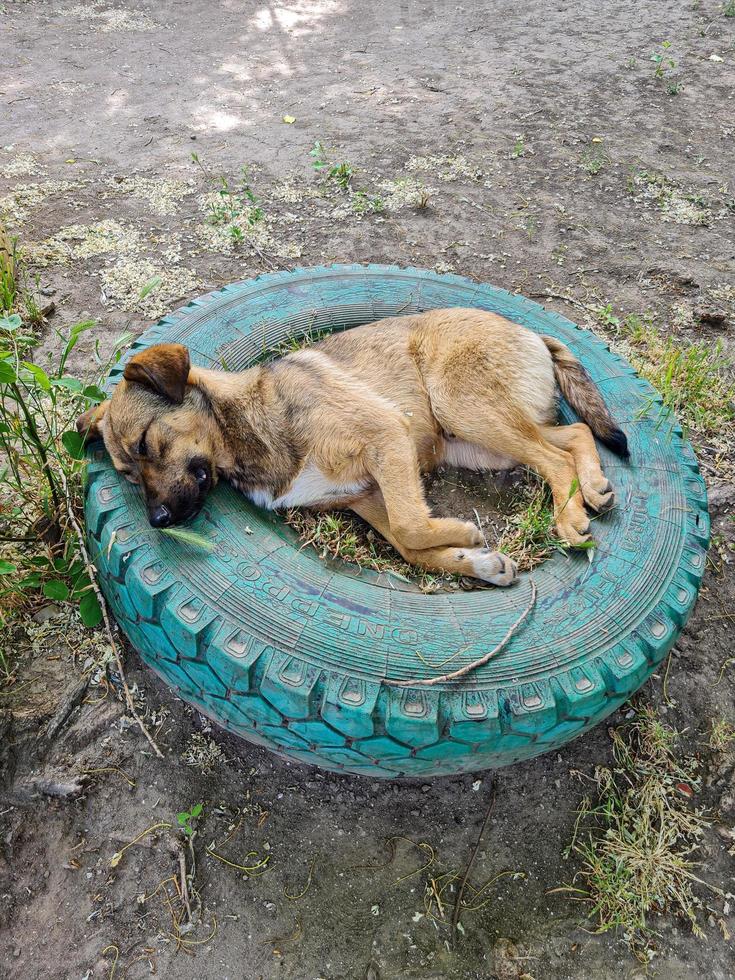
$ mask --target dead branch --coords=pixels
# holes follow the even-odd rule
[[[142,720],[135,707],[132,696],[126,679],[119,647],[114,636],[106,601],[99,587],[96,568],[91,561],[86,545],[84,534],[74,512],[65,473],[60,467],[59,474],[64,492],[66,508],[69,519],[76,536],[82,557],[94,591],[100,605],[107,635],[116,663],[122,686],[124,691],[127,708],[151,746],[158,758],[164,758],[163,754]]]
[[[473,850],[464,873],[461,880],[456,899],[452,917],[451,928],[452,943],[456,943],[456,936],[462,905],[462,900],[464,891],[482,841],[484,833],[494,808],[496,796],[496,781],[494,775],[491,776],[493,782],[490,801]]]
[[[530,578],[531,596],[529,604],[522,614],[512,625],[501,641],[490,651],[478,659],[453,672],[429,679],[398,681],[385,679],[384,683],[391,686],[404,687],[434,686],[438,684],[456,680],[466,675],[489,662],[495,656],[501,652],[529,615],[536,602],[537,591],[534,581]]]

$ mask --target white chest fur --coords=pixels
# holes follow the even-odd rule
[[[256,505],[271,510],[301,506],[329,505],[343,499],[354,498],[367,488],[369,481],[365,480],[347,484],[336,483],[323,474],[313,463],[307,463],[289,487],[285,494],[275,499],[269,491],[264,489],[249,490],[248,495]]]

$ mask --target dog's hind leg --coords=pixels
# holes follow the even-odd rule
[[[547,426],[543,428],[543,435],[551,444],[570,453],[574,459],[580,483],[580,488],[586,504],[599,513],[603,513],[611,509],[615,503],[615,497],[612,486],[602,471],[600,460],[591,429],[584,422],[563,426]]]
[[[502,454],[532,468],[546,480],[552,491],[556,527],[561,538],[573,546],[584,545],[589,539],[589,519],[586,513],[574,456],[571,452],[557,447],[546,436],[550,427],[538,424],[506,395],[502,413],[489,397],[483,405],[483,395],[475,388],[467,393],[456,391],[450,394],[439,391],[430,392],[434,414],[444,428],[463,440],[479,445],[494,453]]]
[[[351,509],[380,533],[402,556],[408,563],[429,571],[463,575],[480,579],[498,586],[510,586],[517,578],[516,563],[503,554],[484,547],[433,547],[425,549],[411,549],[404,546],[393,536],[385,503],[381,493],[377,491],[372,494],[352,504]]]

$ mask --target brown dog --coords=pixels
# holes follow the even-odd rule
[[[223,476],[260,506],[272,509],[295,506],[353,510],[379,531],[407,561],[427,569],[469,575],[501,586],[515,581],[516,565],[505,556],[484,547],[479,528],[460,519],[432,517],[423,493],[421,474],[445,463],[482,471],[525,464],[537,471],[552,487],[557,531],[572,546],[588,541],[589,521],[584,505],[599,513],[612,507],[615,495],[601,468],[592,433],[619,455],[627,457],[627,443],[582,365],[560,341],[536,334],[495,314],[469,309],[449,309],[383,320],[330,336],[310,348],[236,374],[191,367],[187,348],[174,344],[154,345],[131,358],[110,400],[82,415],[77,427],[90,438],[102,436],[116,469],[144,489],[151,525],[164,528],[196,515],[211,487]],[[556,385],[585,423],[556,426]]]

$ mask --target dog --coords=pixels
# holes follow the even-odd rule
[[[420,475],[444,463],[474,470],[497,470],[525,463],[547,481],[552,491],[556,532],[569,546],[583,546],[591,539],[587,508],[599,514],[614,506],[614,491],[602,470],[594,436],[623,459],[628,456],[627,438],[614,421],[587,372],[564,344],[487,311],[453,308],[385,319],[328,336],[310,347],[236,373],[193,367],[184,345],[156,344],[130,358],[110,399],[82,414],[76,426],[87,440],[102,438],[116,470],[143,489],[151,526],[162,529],[194,517],[218,479],[225,479],[263,508],[350,509],[370,524],[410,563],[427,570],[460,574],[505,587],[517,580],[517,567],[507,556],[486,547],[479,527],[462,519],[433,517],[425,499]],[[557,423],[557,388],[583,421],[562,427]]]

